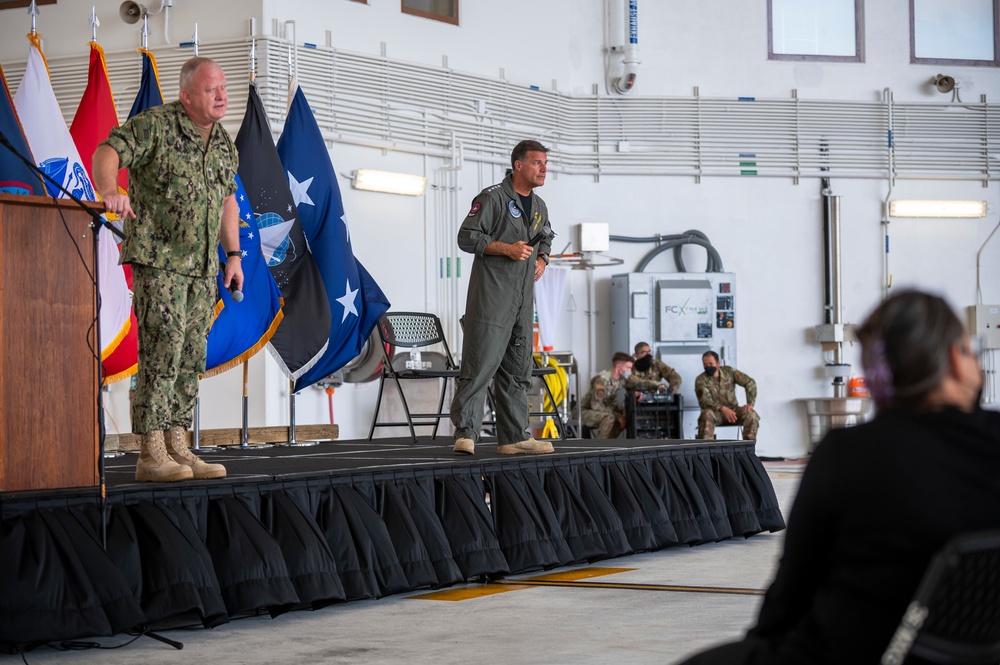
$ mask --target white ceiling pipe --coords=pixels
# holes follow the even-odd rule
[[[553,171],[561,161],[578,171],[597,175],[606,172],[667,173],[738,175],[739,153],[756,154],[758,175],[818,177],[818,169],[829,166],[837,177],[886,168],[886,137],[889,127],[885,103],[824,100],[759,100],[739,103],[731,98],[613,98],[531,90],[508,81],[338,51],[296,47],[301,83],[308,93],[322,128],[339,139],[361,141],[396,150],[443,156],[452,131],[479,160],[505,165],[511,144],[528,134],[555,145]],[[899,157],[895,177],[929,178],[936,173],[947,179],[981,180],[998,166],[989,162],[983,146],[1000,144],[1000,109],[993,104],[892,104],[897,118],[892,127]],[[268,71],[285,72],[288,42],[271,38],[261,41],[262,62],[266,64],[258,79],[265,105],[275,124],[283,120],[287,89],[284,75],[268,76]],[[49,62],[67,120],[74,111],[85,84],[76,73],[83,56]],[[220,60],[234,83],[245,75],[245,44],[239,41],[204,45],[205,54]],[[107,54],[114,90],[135,89],[135,53]],[[157,54],[166,96],[177,93],[174,72],[190,54],[176,50]],[[234,94],[225,122],[227,127],[239,126],[245,96]],[[23,68],[9,64],[9,80],[14,84]],[[628,141],[630,152],[618,153],[619,141]],[[124,108],[129,95],[118,92]]]

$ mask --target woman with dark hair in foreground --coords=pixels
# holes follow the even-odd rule
[[[915,291],[903,291],[882,302],[858,330],[868,388],[878,411],[871,423],[831,431],[817,447],[807,467],[788,520],[783,554],[775,578],[765,596],[756,625],[743,641],[723,645],[684,660],[684,665],[745,664],[876,664],[888,644],[933,554],[951,537],[964,532],[1000,528],[1000,413],[982,410],[978,404],[983,381],[977,355],[961,322],[942,298]]]

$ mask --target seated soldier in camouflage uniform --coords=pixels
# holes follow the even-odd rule
[[[628,382],[630,388],[640,391],[654,391],[663,392],[669,390],[669,394],[678,394],[682,380],[680,374],[666,363],[653,357],[650,345],[645,342],[639,342],[635,347],[633,370]],[[666,380],[666,385],[662,382]]]
[[[581,402],[581,415],[583,426],[594,429],[594,438],[599,439],[616,439],[626,425],[623,394],[634,359],[626,353],[616,352],[612,358],[612,368],[594,376],[590,383],[590,389]]]
[[[720,366],[719,357],[714,351],[708,351],[702,356],[704,372],[696,378],[695,391],[701,411],[698,422],[698,439],[713,439],[715,435],[715,426],[725,423],[743,425],[743,440],[756,440],[759,423],[759,417],[754,409],[757,393],[755,381],[747,375],[732,367]],[[742,386],[746,393],[747,404],[740,407],[737,401],[735,390],[736,385]]]

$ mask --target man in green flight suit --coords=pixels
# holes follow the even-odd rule
[[[502,182],[485,189],[476,196],[458,234],[458,245],[463,251],[475,254],[468,291],[460,374],[450,411],[455,431],[454,452],[472,455],[482,425],[484,404],[489,383],[493,379],[497,418],[498,453],[502,454],[547,453],[554,451],[551,442],[538,442],[528,434],[528,391],[532,363],[533,283],[541,277],[548,263],[552,236],[546,204],[533,190],[544,184],[547,170],[547,148],[537,141],[525,140],[515,145],[511,157],[512,169]]]
[[[743,440],[756,440],[759,423],[759,417],[754,408],[757,395],[756,383],[751,377],[729,366],[720,366],[719,356],[713,351],[707,351],[702,356],[704,372],[697,377],[695,384],[695,391],[701,411],[698,421],[698,439],[714,439],[716,425],[725,423],[743,425]],[[736,400],[735,385],[741,386],[745,389],[747,403],[741,407]]]
[[[147,109],[112,131],[107,141],[98,146],[93,158],[95,184],[108,212],[117,214],[124,223],[125,238],[121,248],[121,262],[132,264],[135,313],[138,325],[138,380],[131,402],[132,430],[143,437],[135,480],[158,482],[225,477],[227,471],[221,464],[207,464],[188,450],[187,432],[192,423],[199,376],[205,369],[208,333],[217,296],[216,277],[219,270],[217,247],[220,241],[228,257],[222,280],[226,287],[243,288],[235,180],[238,158],[234,142],[220,124],[228,105],[225,76],[218,64],[207,58],[194,57],[181,66],[179,101]],[[117,178],[119,168],[129,168],[131,196],[118,191]],[[164,436],[169,430],[169,451]]]

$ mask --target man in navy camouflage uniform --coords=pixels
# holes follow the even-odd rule
[[[222,282],[242,289],[235,179],[238,162],[235,144],[219,122],[225,116],[228,102],[224,72],[211,59],[195,57],[187,61],[181,69],[179,100],[143,111],[112,132],[107,140],[96,149],[93,160],[95,184],[108,210],[124,221],[125,238],[121,248],[121,262],[132,264],[134,279],[134,307],[138,325],[138,375],[131,405],[132,431],[144,436],[136,471],[136,480],[157,482],[225,477],[223,465],[205,463],[187,449],[187,432],[192,423],[199,376],[205,370],[207,339],[216,300],[217,246],[220,241],[228,256]],[[120,168],[129,168],[131,196],[118,192],[117,175]]]
[[[474,198],[471,208],[458,233],[458,245],[464,251],[475,254],[468,291],[460,375],[451,407],[451,420],[455,427],[454,452],[472,454],[481,428],[486,391],[493,379],[497,416],[498,453],[504,454],[553,452],[551,443],[537,441],[527,433],[529,408],[527,395],[532,364],[533,300],[533,283],[539,279],[547,266],[551,239],[547,207],[533,189],[544,184],[547,168],[547,148],[536,141],[526,140],[517,144],[511,154],[512,171],[502,182],[484,190]],[[528,242],[537,236],[539,241],[533,246]]]
[[[698,422],[698,439],[713,439],[715,435],[715,427],[720,424],[737,424],[743,427],[743,439],[756,441],[759,423],[759,417],[754,407],[757,396],[756,382],[743,372],[727,366],[720,366],[719,357],[714,351],[707,351],[702,355],[704,372],[698,376],[695,383],[695,391],[701,410]],[[745,389],[747,403],[741,407],[736,400],[735,385],[741,386]]]

